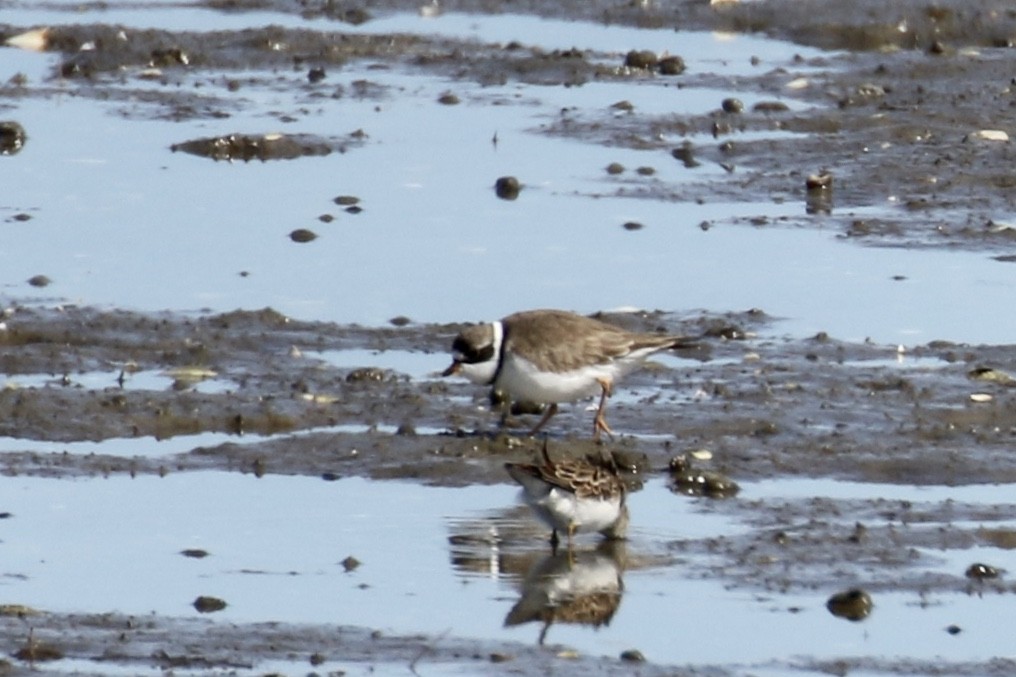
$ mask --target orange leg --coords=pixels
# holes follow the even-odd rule
[[[542,417],[535,427],[529,432],[530,436],[534,435],[541,430],[544,425],[557,413],[558,409],[557,403],[550,403],[547,407]]]
[[[612,382],[605,380],[599,380],[602,390],[599,406],[596,414],[594,418],[594,428],[593,435],[594,441],[599,442],[601,431],[606,433],[613,440],[613,433],[606,421],[605,415],[607,400],[610,396],[612,392]]]

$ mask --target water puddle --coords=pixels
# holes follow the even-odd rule
[[[736,504],[675,496],[655,480],[630,498],[634,524],[629,542],[614,549],[582,537],[572,558],[551,555],[542,530],[516,502],[516,490],[508,485],[446,489],[353,479],[328,482],[309,478],[197,472],[151,477],[56,481],[24,477],[0,477],[0,510],[11,515],[0,522],[5,564],[5,600],[49,611],[153,613],[179,617],[198,614],[191,605],[198,595],[212,595],[228,602],[216,621],[354,624],[396,633],[449,633],[455,636],[535,642],[569,646],[585,654],[612,655],[636,647],[653,661],[680,664],[762,665],[801,656],[820,660],[859,655],[881,655],[912,659],[987,660],[1000,645],[1013,612],[1005,595],[877,593],[876,611],[859,625],[834,618],[823,607],[830,590],[781,594],[726,584],[694,573],[697,556],[672,544],[737,536],[751,529],[736,516]],[[751,501],[821,498],[831,500],[867,498],[928,503],[947,500],[1011,504],[1011,487],[917,488],[810,480],[784,480],[743,486],[741,497]],[[562,589],[597,591],[614,608],[598,623],[579,623],[562,613],[548,625],[539,611],[550,580]],[[949,571],[979,558],[1010,571],[1016,570],[1016,551],[984,547],[925,560]],[[197,559],[180,554],[187,549],[205,550],[209,556]],[[943,629],[953,623],[965,631],[950,639]],[[731,643],[729,638],[751,636],[754,641]],[[342,564],[351,555],[360,565]]]
[[[392,424],[351,424],[345,423],[332,426],[320,426],[289,433],[277,433],[269,436],[250,433],[239,435],[230,433],[206,432],[193,435],[177,435],[163,439],[152,437],[134,437],[110,438],[100,441],[83,441],[59,442],[0,436],[0,453],[15,452],[56,453],[82,456],[97,454],[126,458],[140,457],[149,458],[167,457],[190,452],[197,449],[214,447],[228,443],[234,445],[253,445],[270,440],[284,440],[314,435],[341,434],[352,435],[370,433],[393,435],[397,433],[399,426]],[[448,431],[424,426],[418,426],[413,429],[420,435],[438,435]]]
[[[318,359],[339,370],[362,368],[380,369],[405,376],[414,381],[423,381],[441,378],[441,373],[448,365],[450,358],[446,355],[411,351],[391,350],[382,351],[362,349],[345,349],[341,350],[314,351],[308,349],[302,352],[307,359]]]
[[[133,371],[129,368],[112,371],[92,371],[60,375],[48,374],[21,374],[11,376],[0,382],[0,389],[14,390],[18,389],[54,387],[61,388],[78,388],[92,390],[105,390],[109,389],[135,391],[186,390],[208,394],[226,393],[236,388],[235,383],[218,377],[210,371],[180,369],[175,371],[141,370]]]

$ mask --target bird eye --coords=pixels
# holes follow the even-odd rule
[[[488,361],[494,357],[494,346],[489,344],[478,349],[467,341],[461,338],[457,338],[454,342],[452,347],[452,351],[458,361],[468,364],[475,364]]]

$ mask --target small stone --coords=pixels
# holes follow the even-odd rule
[[[742,101],[736,98],[725,98],[721,104],[722,110],[727,113],[734,114],[738,114],[744,111],[744,105]]]
[[[211,596],[198,596],[192,604],[199,613],[210,613],[220,611],[226,608],[227,604],[224,600]]]
[[[645,662],[646,660],[643,654],[637,649],[624,650],[620,655],[620,659],[627,662]]]
[[[970,579],[977,580],[995,579],[999,577],[999,571],[993,566],[981,563],[974,563],[969,566],[965,572],[965,576]]]
[[[386,377],[386,372],[382,369],[375,367],[366,367],[355,369],[346,376],[346,383],[380,382],[384,381]]]
[[[617,162],[612,162],[605,168],[607,173],[611,175],[617,175],[622,174],[625,170],[624,166]]]
[[[346,572],[350,572],[354,570],[360,566],[361,562],[354,557],[350,555],[343,559],[340,563],[343,567]]]
[[[827,609],[835,616],[852,621],[861,621],[869,616],[873,607],[872,599],[868,593],[858,588],[854,588],[832,595],[827,602]]]
[[[461,101],[458,96],[449,92],[445,92],[438,98],[438,102],[444,105],[458,105]]]
[[[513,176],[505,176],[497,179],[495,183],[495,192],[498,197],[504,200],[516,200],[521,190],[521,185],[518,179]]]
[[[648,70],[656,66],[658,62],[657,54],[650,50],[632,50],[626,54],[624,65],[629,68]]]
[[[756,112],[767,113],[785,112],[789,110],[789,106],[781,101],[761,101],[753,105],[752,110]]]
[[[338,205],[343,206],[355,205],[360,202],[360,198],[350,195],[341,195],[334,198],[333,202]]]
[[[308,229],[300,228],[292,231],[289,236],[292,241],[298,243],[307,243],[317,239],[317,234]]]
[[[638,222],[630,221],[623,224],[623,229],[630,231],[635,231],[640,230],[645,226]]]
[[[1001,385],[1016,385],[1016,378],[1006,372],[996,369],[988,367],[976,367],[968,372],[967,375],[970,379],[997,383]]]
[[[200,559],[209,556],[208,552],[202,549],[184,549],[180,554],[186,557],[191,558]]]
[[[28,284],[34,287],[42,288],[48,286],[53,281],[45,275],[36,275],[28,279]]]
[[[24,128],[18,123],[14,121],[0,121],[0,155],[13,155],[18,153],[24,145],[27,138]]]
[[[678,75],[682,73],[687,69],[684,60],[678,56],[668,56],[658,60],[657,69],[661,75],[670,76]]]
[[[308,81],[313,84],[321,81],[325,79],[326,75],[325,69],[322,67],[313,67],[308,72]]]

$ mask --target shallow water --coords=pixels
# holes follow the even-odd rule
[[[312,478],[198,472],[156,477],[64,480],[12,477],[0,478],[0,510],[12,514],[0,522],[4,553],[4,600],[50,611],[152,613],[173,616],[198,614],[190,605],[198,595],[214,595],[229,603],[216,620],[356,624],[393,633],[423,633],[535,642],[543,626],[538,622],[504,628],[505,617],[520,598],[523,574],[549,553],[545,533],[525,510],[515,507],[515,489],[507,486],[446,489],[353,479],[328,482]],[[635,647],[656,663],[762,665],[804,655],[822,660],[862,654],[953,661],[990,659],[1006,639],[1013,611],[1006,595],[879,593],[872,616],[859,625],[832,617],[823,606],[831,590],[783,594],[746,589],[699,577],[702,556],[684,552],[679,543],[736,535],[751,529],[728,511],[730,504],[676,496],[655,480],[630,497],[634,524],[620,569],[624,595],[610,624],[599,628],[557,622],[547,630],[546,642],[597,655],[613,655]],[[830,500],[868,498],[931,503],[946,499],[1008,505],[1011,498],[1004,488],[923,488],[812,481],[784,480],[743,486],[739,501],[820,497]],[[1016,571],[1016,553],[983,546],[972,551],[926,551],[918,566],[954,573],[976,560]],[[580,577],[593,565],[595,538],[581,537],[568,576]],[[185,548],[205,549],[210,555],[198,560],[179,554]],[[347,572],[340,561],[353,555],[362,564]],[[953,623],[964,629],[952,638],[943,629]],[[600,554],[599,567],[614,560]]]
[[[835,232],[740,225],[739,218],[802,216],[804,202],[683,204],[613,196],[619,185],[662,182],[671,187],[724,173],[717,165],[687,170],[665,153],[609,148],[534,133],[568,106],[612,116],[611,103],[627,98],[638,112],[704,112],[718,108],[723,91],[670,88],[665,79],[633,83],[596,83],[570,88],[512,84],[488,87],[351,63],[315,89],[300,72],[274,74],[278,87],[246,86],[227,100],[228,118],[166,122],[157,107],[137,102],[99,103],[74,96],[10,99],[5,116],[25,122],[30,140],[18,156],[2,158],[8,187],[0,215],[31,214],[31,221],[9,223],[0,262],[0,285],[11,297],[157,310],[224,310],[270,306],[299,318],[380,324],[398,314],[422,321],[476,320],[499,316],[524,307],[557,306],[584,312],[615,308],[742,310],[757,307],[785,319],[774,331],[797,336],[823,331],[842,339],[911,344],[942,338],[970,342],[1008,342],[1014,327],[994,310],[1005,306],[1014,289],[1011,268],[981,253],[863,248],[841,240]],[[360,128],[370,135],[365,146],[322,158],[242,164],[218,163],[168,150],[170,145],[201,136],[279,131],[340,136]],[[690,43],[701,68],[744,67],[750,54],[760,54],[765,65],[788,67],[787,80],[809,68],[788,62],[798,49],[775,41],[581,25],[567,39],[612,51],[644,35],[639,47]],[[550,41],[560,33],[560,23],[514,18],[452,16],[432,20],[397,16],[377,22],[376,30],[392,25],[503,40],[522,34]],[[0,49],[0,78],[20,71],[39,81],[55,57]],[[381,100],[329,97],[332,88],[365,78],[387,89]],[[178,16],[181,23],[205,21],[208,13],[170,9],[127,13],[137,25]],[[525,186],[518,201],[498,201],[491,188],[497,176],[517,175]],[[349,216],[331,202],[340,193],[359,196],[365,212]],[[295,244],[286,237],[294,228],[312,228],[320,237],[310,244]],[[257,25],[263,15],[230,14],[220,17],[224,25]],[[35,24],[55,17],[23,8],[10,19]],[[58,13],[65,21],[108,20],[119,15]],[[49,276],[54,284],[39,292],[24,282],[37,273]],[[460,95],[464,104],[444,107],[435,101],[446,90]],[[614,161],[629,168],[621,179],[608,178],[603,168]],[[638,165],[656,168],[654,177],[632,179]],[[205,83],[204,93],[227,96],[221,82]],[[635,233],[620,228],[628,220],[646,225]],[[160,87],[126,76],[130,87]],[[317,221],[322,213],[336,216],[331,224]]]

